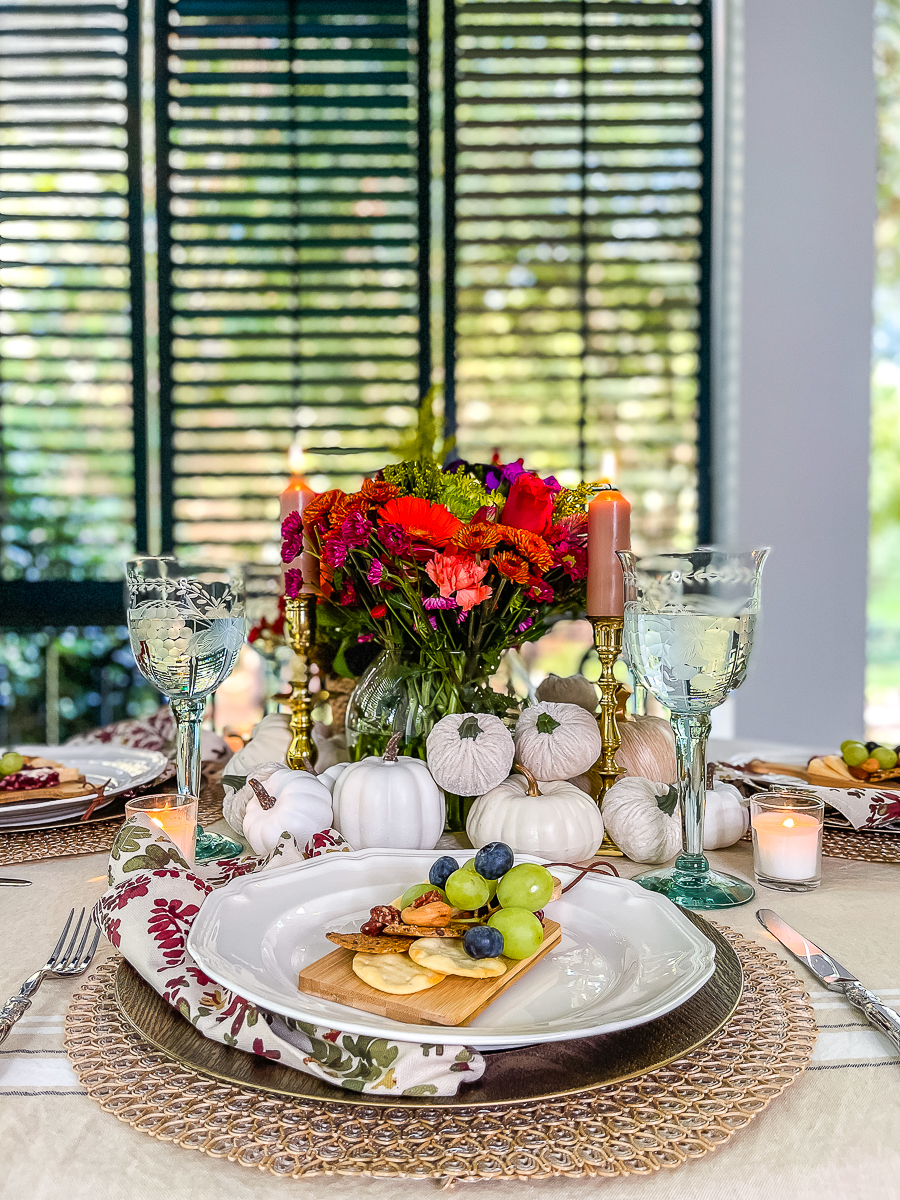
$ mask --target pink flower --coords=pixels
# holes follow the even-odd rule
[[[492,595],[493,589],[487,586],[478,586],[469,588],[459,589],[456,594],[456,600],[460,609],[464,610],[464,614],[483,601]]]
[[[539,602],[551,602],[554,597],[554,592],[552,588],[542,580],[536,580],[527,592],[530,598]]]
[[[339,536],[335,537],[333,536],[326,539],[322,552],[325,562],[331,567],[335,569],[340,568],[345,562],[349,549],[347,543]]]
[[[462,610],[457,613],[457,624],[460,625],[467,619],[468,614],[468,610]]]
[[[362,513],[357,511],[350,514],[342,523],[340,532],[342,540],[350,547],[364,546],[368,541],[372,530],[371,526]]]
[[[350,606],[357,603],[357,595],[354,586],[348,578],[344,583],[339,600],[340,606]]]
[[[473,587],[481,582],[488,570],[488,563],[479,564],[472,556],[438,554],[426,566],[426,573],[438,587],[442,597],[449,597],[452,592]]]
[[[524,620],[517,625],[517,632],[523,633],[530,627],[533,625],[533,618],[529,617]]]
[[[456,607],[455,601],[448,597],[428,597],[423,600],[423,607],[427,610],[450,609]]]
[[[358,643],[365,643],[370,642],[374,640],[374,633],[362,633],[358,635],[357,640]]]
[[[370,584],[375,585],[381,584],[388,574],[387,566],[376,558],[372,560],[367,576],[367,580]]]
[[[285,598],[294,599],[299,596],[303,581],[302,571],[297,568],[290,568],[285,573]]]
[[[378,537],[382,544],[389,553],[395,555],[401,555],[408,554],[411,550],[411,540],[405,529],[399,524],[386,523],[378,526]]]
[[[435,616],[432,615],[428,617],[428,621],[434,631],[437,631],[437,620]]]
[[[302,533],[303,527],[301,513],[292,510],[286,517],[281,526],[281,532],[283,541],[281,553],[282,561],[286,563],[293,561],[302,551]]]

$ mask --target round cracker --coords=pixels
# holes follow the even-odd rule
[[[444,975],[415,963],[405,954],[372,954],[359,952],[355,955],[352,962],[352,971],[364,982],[379,991],[391,994],[404,995],[427,990],[443,980]]]
[[[499,977],[506,973],[507,965],[501,958],[474,959],[465,952],[462,939],[424,937],[412,943],[408,952],[411,960],[421,966],[443,974],[479,979]]]

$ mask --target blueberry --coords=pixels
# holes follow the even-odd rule
[[[502,934],[498,929],[485,925],[471,927],[465,934],[463,940],[463,947],[466,953],[474,959],[481,959],[500,956],[503,952],[504,946],[504,939]]]
[[[443,889],[450,875],[459,869],[459,864],[455,858],[448,856],[444,856],[435,861],[430,870],[429,875],[429,882],[436,887]]]
[[[487,844],[477,852],[474,862],[475,869],[484,879],[499,879],[514,866],[514,857],[512,849],[503,842],[492,842]]]

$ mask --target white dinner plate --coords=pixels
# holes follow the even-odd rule
[[[166,756],[161,753],[112,744],[98,744],[73,746],[19,745],[14,748],[23,755],[42,757],[69,767],[77,767],[88,783],[97,786],[107,780],[111,781],[103,801],[94,811],[99,811],[111,802],[117,794],[152,781],[161,774],[167,763]],[[83,796],[0,804],[0,831],[49,826],[81,816],[92,803],[92,796]]]
[[[374,905],[392,902],[406,887],[426,879],[437,851],[370,849],[348,853],[334,853],[258,875],[246,875],[213,892],[205,901],[188,935],[188,951],[207,975],[264,1008],[292,1018],[353,1033],[402,1041],[457,1042],[484,1049],[499,1049],[592,1036],[634,1026],[655,1019],[685,1003],[714,972],[714,945],[671,902],[629,880],[590,874],[545,911],[563,927],[560,943],[464,1028],[406,1024],[298,992],[297,981],[300,969],[335,949],[325,936],[328,931],[356,932]],[[578,874],[574,869],[553,867],[564,885]],[[517,861],[541,862],[533,856],[517,854]]]

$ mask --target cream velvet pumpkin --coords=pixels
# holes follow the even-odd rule
[[[644,778],[627,776],[618,780],[607,792],[602,803],[602,812],[607,832],[621,851],[635,862],[656,864],[668,861],[680,851],[682,843],[681,825],[675,789],[668,785],[652,782]]]
[[[669,722],[655,716],[639,716],[632,719],[618,722],[620,745],[616,753],[616,763],[619,769],[627,774],[672,785],[677,777],[674,733]]]
[[[603,838],[604,824],[596,803],[577,786],[565,780],[541,781],[515,775],[478,798],[472,806],[466,824],[466,833],[475,848],[479,848],[493,841],[505,842],[514,852],[537,854],[554,861],[577,861],[595,854]]]
[[[334,825],[354,849],[374,847],[433,849],[443,832],[445,820],[445,797],[433,779],[425,762],[408,756],[397,756],[395,737],[382,756],[371,756],[349,765],[337,780],[333,791]]]
[[[302,848],[314,834],[330,828],[332,824],[332,802],[328,788],[313,775],[304,771],[292,771],[285,767],[273,772],[262,784],[250,776],[249,785],[255,794],[249,799],[243,817],[243,832],[256,854],[264,854],[274,849],[282,832],[288,831]]]
[[[600,755],[603,746],[596,718],[578,705],[543,702],[525,708],[519,717],[514,734],[517,760],[540,781],[564,780],[588,771]]]
[[[449,714],[437,722],[428,736],[426,744],[428,766],[436,783],[447,792],[463,796],[481,795],[506,779],[512,767],[515,751],[512,735],[499,717],[488,714]]]

